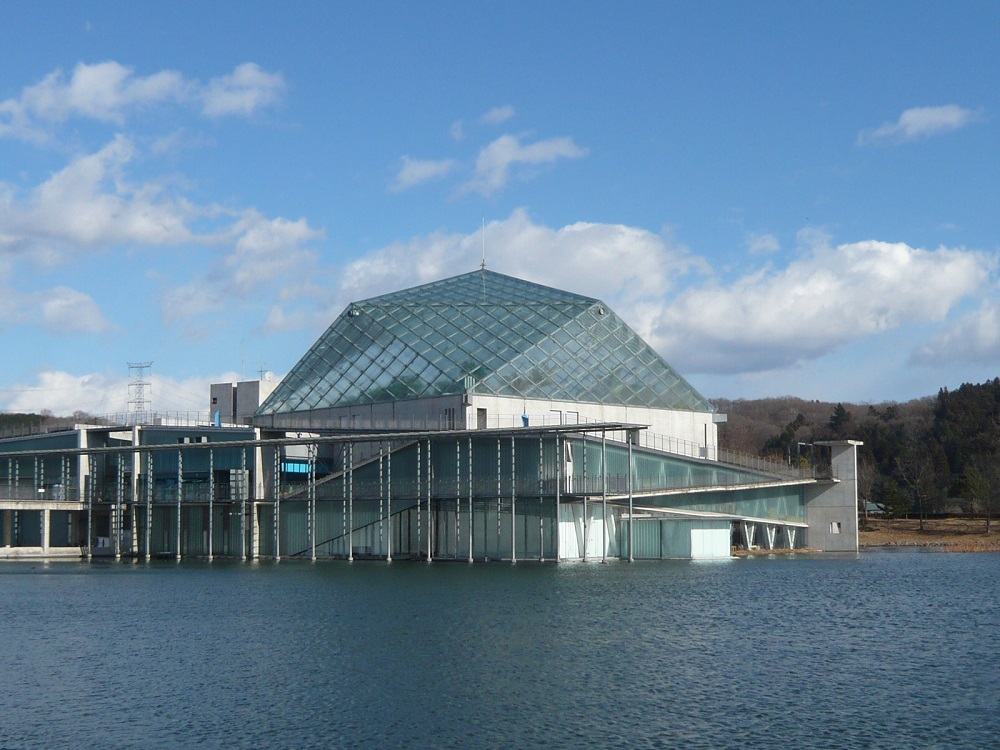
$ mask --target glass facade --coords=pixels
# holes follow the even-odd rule
[[[601,301],[535,284],[490,271],[482,270],[351,304],[293,368],[256,413],[270,415],[464,393],[710,412],[715,409],[638,335]]]

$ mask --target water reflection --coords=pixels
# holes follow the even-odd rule
[[[260,748],[390,746],[469,747],[762,747],[778,743],[809,747],[990,747],[1000,732],[993,691],[1000,660],[994,647],[1000,620],[996,586],[1000,555],[871,554],[854,557],[790,557],[705,564],[688,562],[496,565],[347,563],[85,565],[74,563],[0,563],[0,610],[7,634],[0,658],[0,747],[47,747],[98,742],[113,747],[255,746]]]

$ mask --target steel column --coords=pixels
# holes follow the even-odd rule
[[[115,528],[114,529],[115,539],[114,543],[115,561],[121,560],[121,551],[123,539],[123,533],[122,529],[124,516],[123,508],[124,496],[123,453],[117,452],[116,500],[114,511]]]
[[[178,453],[176,517],[176,522],[177,526],[175,539],[176,547],[176,559],[181,561],[181,524],[182,506],[183,480],[183,451],[179,448]]]
[[[348,561],[353,561],[353,488],[353,441],[348,443],[348,455],[349,467],[348,472],[349,484],[348,491],[349,509],[348,532]],[[315,508],[315,490],[313,503]]]
[[[543,511],[543,496],[544,488],[543,483],[544,451],[542,433],[539,433],[539,462],[538,466],[539,510],[539,560],[544,561],[544,534]]]
[[[151,556],[152,507],[154,483],[153,460],[153,456],[151,452],[146,452],[146,509],[145,560],[150,562]]]
[[[316,479],[316,454],[317,446],[313,444],[308,445],[308,472],[307,514],[309,527],[310,547],[310,558],[313,562],[317,559],[316,546],[316,491],[315,487]],[[344,485],[346,494],[346,475],[342,482]],[[346,506],[345,508],[345,525],[346,523]]]
[[[427,562],[431,562],[433,557],[432,553],[433,535],[433,522],[431,508],[432,484],[431,442],[428,437],[426,454],[427,468],[426,484],[427,490]]]
[[[390,448],[387,454],[386,465],[386,496],[388,523],[387,546],[387,551],[386,562],[392,562],[392,510],[391,506],[392,492],[392,482],[391,465],[392,449],[390,444]]]
[[[468,549],[468,562],[473,562],[473,552],[474,508],[473,497],[474,493],[473,476],[473,456],[472,439],[470,435],[468,439],[468,483],[469,532]]]
[[[588,512],[588,495],[590,490],[587,480],[587,444],[585,433],[581,442],[582,452],[582,479],[584,491],[583,494],[583,550],[582,557],[583,561],[587,561],[587,554],[589,543],[589,534],[590,522]]]
[[[628,559],[630,563],[634,561],[633,551],[634,531],[633,492],[633,453],[632,432],[628,432],[626,435],[628,447],[628,491],[629,513],[629,528],[628,538],[629,554]]]
[[[378,491],[379,501],[378,547],[379,553],[384,552],[385,548],[384,519],[385,521],[384,508],[385,491],[384,472],[384,444],[381,440],[379,443],[379,457],[378,461],[379,479],[379,487]]]
[[[93,453],[88,455],[89,492],[87,494],[87,558],[89,561],[92,557],[93,523],[93,506],[95,487],[96,463],[96,458]]]
[[[422,476],[422,459],[421,444],[418,439],[416,442],[416,469],[417,473],[416,480],[416,556],[419,557],[421,546],[421,520]]]
[[[602,562],[606,562],[607,550],[609,543],[609,536],[607,514],[607,497],[608,485],[607,458],[606,430],[602,430],[602,530],[603,541],[602,546]]]
[[[562,472],[564,460],[564,445],[561,441],[561,436],[557,433],[555,437],[556,451],[557,460],[556,463],[555,516],[555,559],[558,561],[563,559],[561,547],[561,536],[560,532],[561,514],[561,498]],[[583,543],[586,549],[586,537]]]
[[[215,472],[214,467],[214,448],[209,448],[209,482],[208,505],[208,530],[207,559],[211,562],[214,558],[214,545],[213,541],[214,519]]]
[[[247,450],[244,445],[241,452],[241,472],[240,476],[241,512],[241,520],[240,524],[241,536],[241,542],[240,551],[242,560],[245,562],[248,556],[247,551],[247,497],[249,490],[249,485],[247,477]]]
[[[511,542],[512,546],[511,553],[511,562],[516,564],[516,483],[515,460],[516,451],[515,448],[515,438],[511,434],[511,480],[512,484],[511,491]]]
[[[281,448],[275,445],[274,452],[273,502],[273,515],[274,557],[275,561],[280,561],[280,490]]]
[[[497,476],[496,480],[497,498],[497,560],[502,559],[502,550],[501,507],[502,491],[501,468],[501,440],[498,436],[497,441]]]
[[[341,443],[341,460],[342,510],[342,533],[340,539],[340,544],[343,545],[347,537],[347,517],[348,513],[347,486],[347,448],[346,443]]]

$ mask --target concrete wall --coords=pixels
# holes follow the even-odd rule
[[[365,430],[420,429],[463,429],[464,408],[462,395],[448,395],[439,397],[374,404],[364,404],[318,409],[309,412],[273,415],[274,428],[302,429]],[[267,426],[272,426],[272,417],[268,416],[257,421]]]
[[[214,384],[210,385],[210,416],[213,420],[218,412],[222,424],[247,424],[252,416],[263,402],[277,386],[280,381],[276,379],[270,380],[257,380]]]
[[[857,446],[862,444],[855,441],[839,441],[819,444],[830,446],[834,481],[805,487],[805,520],[809,527],[806,534],[806,544],[809,548],[832,552],[858,552]]]
[[[707,449],[707,456],[714,456],[718,443],[718,434],[713,413],[659,409],[628,406],[545,400],[538,400],[471,394],[464,418],[469,427],[479,427],[479,410],[485,410],[487,427],[510,427],[522,424],[522,416],[527,413],[530,425],[567,424],[593,422],[613,422],[648,425],[647,432],[670,437]]]
[[[223,423],[231,423],[235,420],[236,408],[235,402],[236,396],[235,384],[231,383],[210,384],[210,415],[213,420],[217,413]]]

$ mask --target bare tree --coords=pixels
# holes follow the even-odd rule
[[[866,524],[868,520],[868,507],[869,503],[873,498],[873,492],[877,473],[874,461],[867,453],[863,453],[859,458],[857,468],[857,482],[859,513]]]
[[[924,532],[924,526],[927,509],[931,499],[935,496],[936,490],[934,479],[934,466],[927,448],[921,443],[912,443],[896,460],[896,469],[902,486],[906,488],[917,507],[919,522],[919,530]]]

